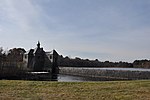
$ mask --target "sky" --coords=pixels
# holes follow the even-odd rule
[[[79,57],[85,59],[98,59],[101,61],[121,61],[132,62],[138,59],[150,59],[150,45],[149,47],[150,39],[150,0],[0,0],[0,47],[2,47],[6,50],[11,48],[20,47],[25,48],[27,52],[31,48],[36,48],[37,41],[41,41],[41,45],[45,51],[50,51],[55,48],[59,54],[62,55],[72,57],[70,58]]]

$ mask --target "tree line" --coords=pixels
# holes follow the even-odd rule
[[[26,52],[25,49],[21,48],[14,48],[7,51],[4,51],[2,47],[0,49],[0,79],[6,79],[4,78],[9,79],[16,79],[22,75],[26,75],[24,74],[25,72],[23,58],[24,53]]]
[[[69,58],[68,56],[64,57],[61,55],[60,55],[58,59],[58,64],[61,68],[61,66],[64,67],[112,67],[127,68],[150,68],[150,60],[136,60],[132,63],[125,62],[119,61],[121,62],[114,62],[106,61],[102,62],[97,59],[93,60],[86,59],[82,59],[78,57],[74,58]]]

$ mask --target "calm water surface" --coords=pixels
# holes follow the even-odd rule
[[[79,82],[92,81],[100,81],[100,80],[96,78],[86,77],[77,76],[69,75],[65,75],[59,74],[58,77],[58,82]]]
[[[114,81],[118,79],[113,80],[115,79],[101,78],[91,77],[87,77],[77,76],[71,75],[67,75],[59,74],[58,77],[57,81],[60,82],[86,82],[99,81]]]

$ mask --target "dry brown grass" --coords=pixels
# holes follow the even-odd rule
[[[150,81],[122,81],[104,82],[58,82],[38,81],[15,81],[5,80],[1,80],[0,83],[0,100],[150,100]]]

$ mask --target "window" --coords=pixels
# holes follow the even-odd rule
[[[25,55],[25,59],[27,59],[27,55]]]
[[[52,59],[52,55],[50,55],[50,59]]]

